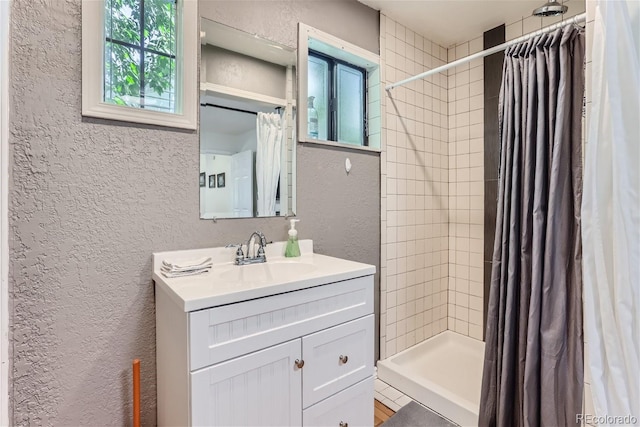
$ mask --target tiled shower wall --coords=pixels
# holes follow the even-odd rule
[[[484,92],[483,59],[478,59],[433,77],[413,82],[383,94],[383,152],[381,156],[382,218],[381,277],[381,359],[386,358],[447,329],[478,339],[483,339],[485,215],[484,184],[485,177],[484,120]],[[381,64],[383,84],[392,83],[483,50],[483,35],[447,49],[427,40],[386,16],[381,15]],[[506,25],[506,41],[562,20],[560,18],[539,18],[525,16]],[[584,4],[579,0],[565,0],[571,11],[565,18],[584,11]]]
[[[483,313],[484,191],[484,132],[483,59],[481,58],[448,70],[449,162],[449,267],[448,294],[448,329],[481,340],[483,336]],[[470,41],[459,44],[448,49],[448,63],[483,50],[483,40],[481,36]]]
[[[381,325],[380,356],[384,359],[447,329],[447,306],[449,239],[448,224],[448,111],[447,100],[447,75],[440,74],[429,78],[416,81],[384,93],[382,98],[383,120],[383,139],[381,159],[382,214],[381,219]],[[381,80],[385,85],[447,63],[447,49],[416,34],[388,17],[381,15]]]
[[[441,77],[401,88],[392,89],[394,104],[388,96],[383,98],[384,123],[387,145],[383,141],[382,168],[382,196],[381,359],[386,358],[445,329],[449,329],[482,340],[483,224],[484,217],[483,186],[484,154],[483,125],[483,64],[481,59],[448,71],[445,85]],[[443,48],[425,40],[388,18],[381,16],[381,53],[384,83],[393,82],[444,63]],[[424,198],[424,223],[411,228],[411,233],[397,229],[407,226],[409,219],[421,218],[422,199],[414,205],[403,192],[412,185],[405,182],[410,172],[419,190],[430,187],[428,180],[437,175],[439,179],[432,183],[442,191]],[[540,18],[526,16],[506,25],[506,41],[557,22],[563,18]],[[482,36],[449,48],[446,52],[447,63],[483,49]],[[585,345],[585,370],[584,413],[595,414],[591,393],[591,378]],[[586,52],[586,77],[587,123],[590,108],[591,38],[587,37]],[[564,1],[570,8],[564,19],[585,11],[585,4],[581,1]],[[595,1],[587,0],[587,35],[592,35]],[[410,161],[428,157],[432,159],[422,176]],[[437,306],[425,298],[427,290],[439,294]],[[430,111],[431,121],[419,126],[419,116]],[[413,39],[413,59],[407,60],[409,41]],[[447,150],[448,160],[442,159],[442,146]],[[402,149],[402,161],[398,160],[398,149]],[[433,163],[434,155],[438,155],[439,165]],[[424,104],[418,106],[420,94]],[[405,131],[401,122],[409,123]],[[442,296],[444,290],[448,290],[446,298]],[[443,324],[443,310],[447,323]],[[441,177],[446,171],[448,179]],[[444,101],[448,108],[441,108]],[[446,88],[446,97],[441,91]]]

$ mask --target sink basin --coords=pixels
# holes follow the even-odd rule
[[[222,272],[218,275],[221,280],[232,282],[246,282],[251,283],[272,281],[283,282],[297,279],[301,276],[312,272],[316,269],[316,265],[294,261],[269,261],[265,263],[240,266],[234,266]]]

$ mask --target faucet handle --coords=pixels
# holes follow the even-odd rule
[[[266,256],[263,245],[259,246],[257,254],[257,258],[261,258],[266,260]]]
[[[244,259],[244,253],[242,247],[244,246],[241,244],[229,244],[224,247],[226,248],[237,248],[235,256],[235,263],[238,264]]]

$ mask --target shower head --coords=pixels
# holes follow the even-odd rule
[[[535,16],[544,17],[561,15],[567,12],[568,7],[564,5],[559,3],[558,1],[553,0],[534,10],[532,14]]]

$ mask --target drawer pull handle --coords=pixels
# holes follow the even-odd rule
[[[303,368],[305,362],[302,360],[296,359],[294,363],[295,363],[295,366],[299,369]]]
[[[341,421],[339,425],[339,427],[348,427],[348,423],[343,422]]]
[[[339,358],[339,359],[342,364],[346,364],[348,361],[348,356],[344,355],[340,355]],[[348,425],[346,424],[345,424],[345,427]]]

